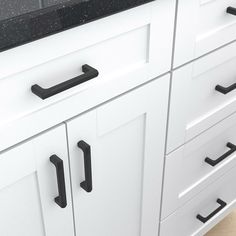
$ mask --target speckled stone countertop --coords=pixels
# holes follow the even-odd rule
[[[23,44],[69,29],[73,27],[81,25],[125,10],[153,1],[154,0],[20,0],[0,0],[0,52],[4,51]]]

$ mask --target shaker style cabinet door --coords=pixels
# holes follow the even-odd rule
[[[74,236],[73,227],[73,219],[70,189],[66,138],[65,127],[61,126],[31,140],[0,154],[0,236]]]
[[[78,236],[156,236],[158,232],[161,186],[164,152],[165,133],[166,127],[167,109],[169,76],[165,76],[140,88],[132,91],[91,111],[72,120],[67,123],[72,185],[76,230]]]

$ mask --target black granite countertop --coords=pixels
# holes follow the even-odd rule
[[[153,1],[154,0],[19,0],[0,0],[0,52],[36,40],[62,31],[77,26],[123,11],[140,5],[146,3]]]

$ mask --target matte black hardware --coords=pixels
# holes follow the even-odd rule
[[[226,11],[228,13],[236,16],[236,8],[232,7],[228,7]]]
[[[61,208],[65,208],[67,206],[66,191],[65,186],[64,169],[63,160],[61,160],[58,156],[54,155],[53,154],[50,158],[50,161],[54,164],[56,168],[57,178],[58,188],[59,196],[54,199],[55,201]]]
[[[218,200],[216,201],[219,205],[220,203],[220,206],[206,217],[204,217],[199,214],[195,217],[203,223],[206,223],[208,221],[213,217],[224,208],[227,204],[227,203],[220,199],[216,199]]]
[[[225,159],[226,158],[235,152],[236,152],[236,145],[232,144],[233,143],[228,142],[226,146],[231,149],[217,159],[215,160],[213,160],[208,157],[205,158],[205,162],[214,167],[215,166]]]
[[[91,150],[90,145],[89,145],[85,142],[81,140],[82,141],[79,141],[77,145],[83,151],[84,155],[84,167],[85,177],[85,181],[81,182],[80,185],[86,192],[91,192],[92,190],[92,175],[91,158]]]
[[[233,84],[228,87],[224,87],[220,85],[217,85],[215,88],[215,90],[223,94],[227,94],[232,91],[236,89],[236,83]]]
[[[82,67],[82,71],[85,73],[81,75],[64,82],[61,83],[50,88],[45,89],[36,84],[31,87],[31,91],[36,95],[42,99],[45,99],[53,96],[59,93],[69,89],[80,84],[92,79],[98,76],[99,74],[99,72],[95,69],[92,67],[88,65],[83,65]]]

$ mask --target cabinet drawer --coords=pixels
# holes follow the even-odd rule
[[[26,236],[56,236],[73,236],[74,232],[73,219],[69,173],[67,149],[66,130],[64,124],[54,129],[40,135],[32,139],[6,151],[0,153],[0,206],[1,210],[0,215],[1,224],[0,225],[0,235],[9,236],[23,235]]]
[[[227,8],[230,7],[236,8],[235,0],[180,0],[178,6],[177,29],[176,39],[175,56],[174,62],[175,66],[178,66],[202,55],[215,49],[236,39],[236,9],[231,13],[227,13]]]
[[[59,123],[105,101],[152,79],[170,70],[171,52],[175,2],[172,0],[162,1],[157,1],[99,20],[37,41],[6,52],[1,53],[0,98],[2,110],[0,120],[0,133],[4,133],[3,129],[8,131],[7,139],[11,134],[12,128],[12,141],[20,142],[23,137],[15,137],[15,130],[26,125],[30,127],[29,131],[22,130],[16,133],[24,134],[28,137],[48,128],[53,125],[50,118],[52,112],[57,117],[53,121]],[[68,89],[68,85],[62,86],[58,89],[60,93],[55,94],[55,87],[52,96],[43,100],[31,92],[31,86],[36,84],[44,88],[50,88],[82,74],[81,68],[86,63],[98,71],[99,75],[90,76],[90,80]],[[30,120],[37,123],[37,127],[27,125]],[[9,143],[1,143],[0,149],[7,147]],[[73,108],[66,103],[66,99],[69,104],[78,103]],[[2,137],[3,142],[7,142],[6,137]],[[165,22],[165,27],[162,27],[162,22]]]
[[[203,235],[211,228],[221,220],[236,207],[236,191],[235,186],[236,170],[235,166],[225,175],[220,178],[214,182],[198,195],[177,211],[173,214],[161,222],[161,236],[173,236],[171,235],[192,236]],[[202,217],[205,219],[201,219]]]
[[[168,153],[185,143],[228,116],[232,114],[236,111],[236,69],[235,65],[236,61],[236,42],[215,52],[179,69],[174,71],[172,85],[172,89],[170,109],[170,117],[168,139]],[[227,88],[228,92],[227,94],[223,94],[224,90],[219,89],[217,85]]]
[[[231,168],[236,164],[236,113],[229,117],[191,141],[187,144],[173,152],[166,157],[164,185],[163,197],[162,218],[165,218],[186,202],[195,196],[199,192],[206,187],[209,183],[213,181]]]

